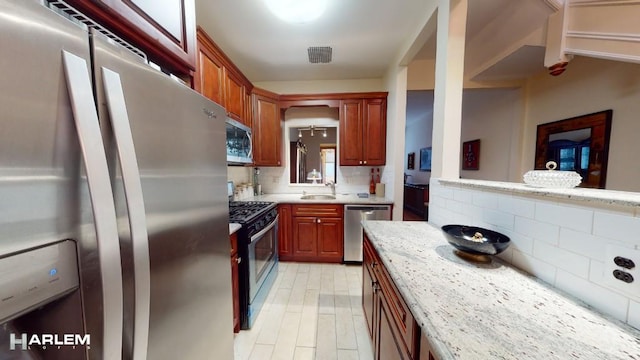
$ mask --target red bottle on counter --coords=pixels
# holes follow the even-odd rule
[[[375,194],[375,189],[374,174],[374,170],[372,167],[371,172],[371,178],[369,186],[369,193],[371,194]]]

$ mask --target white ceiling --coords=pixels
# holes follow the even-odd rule
[[[352,79],[381,78],[392,62],[405,54],[399,54],[423,27],[428,19],[427,12],[435,0],[330,0],[326,12],[316,21],[306,24],[287,24],[272,15],[262,0],[196,0],[197,23],[204,29],[252,82],[269,81]],[[496,27],[496,19],[509,18],[514,11],[523,12],[523,6],[534,6],[539,9],[545,0],[518,0],[517,11],[513,0],[470,0],[467,28],[468,40],[481,33],[489,23],[501,33],[512,34],[519,29]],[[543,70],[538,48],[537,56],[517,56],[502,64],[491,68],[491,73],[482,74],[485,81],[495,76],[500,79],[518,77],[521,69],[526,70],[528,76],[533,70]],[[333,50],[333,61],[329,64],[309,64],[306,49],[311,46],[331,46]],[[435,58],[435,39],[431,38],[415,58]],[[546,14],[538,11],[536,17],[529,20],[537,27],[544,26]],[[473,56],[473,52],[468,51],[466,56]],[[531,26],[523,27],[529,33]],[[507,77],[501,70],[509,72]],[[496,36],[499,40],[505,36]],[[505,43],[505,47],[512,45]]]

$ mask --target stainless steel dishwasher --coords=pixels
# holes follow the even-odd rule
[[[362,262],[363,258],[363,238],[361,222],[371,220],[391,220],[391,205],[350,205],[348,204],[344,206],[344,262]]]

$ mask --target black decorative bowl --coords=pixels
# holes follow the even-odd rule
[[[442,229],[448,242],[457,249],[464,252],[479,255],[496,255],[507,249],[510,243],[510,238],[500,233],[490,230],[478,227],[459,225],[444,225]]]

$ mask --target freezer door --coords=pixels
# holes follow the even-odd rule
[[[141,62],[139,58],[99,35],[93,35],[94,66],[101,124],[107,150],[115,176],[114,189],[123,259],[125,315],[124,353],[126,357],[133,353],[137,334],[135,295],[141,291],[135,275],[138,259],[128,217],[127,203],[111,125],[115,114],[107,104],[105,74],[118,74],[139,170],[147,231],[150,272],[150,294],[147,359],[233,359],[233,349],[230,253],[228,229],[228,199],[226,195],[226,180],[225,112],[223,108]]]
[[[76,124],[73,112],[88,114],[83,120],[91,133],[95,133],[97,123],[88,68],[89,44],[87,32],[33,0],[1,0],[0,5],[0,105],[2,112],[0,131],[0,254],[38,246],[64,239],[73,239],[77,244],[79,263],[82,304],[77,316],[69,317],[58,324],[59,328],[43,329],[49,334],[65,328],[65,333],[85,333],[91,335],[91,345],[88,354],[83,352],[79,358],[106,359],[120,357],[120,345],[122,337],[121,314],[122,298],[118,289],[120,266],[116,229],[108,230],[109,222],[115,226],[115,214],[106,222],[96,223],[101,217],[91,209],[101,208],[108,218],[109,204],[100,202],[109,198],[110,186],[90,185],[88,177],[95,164],[89,159],[99,155],[101,150],[104,162],[104,151],[98,139],[84,139],[82,148],[77,132],[83,132]],[[91,104],[72,105],[67,82],[77,80],[90,86],[84,90],[89,96]],[[63,50],[78,57],[85,64],[82,70],[71,70],[76,80],[66,77]],[[54,350],[46,358],[56,358]],[[111,244],[101,242],[110,238]],[[106,174],[106,168],[99,171]]]

